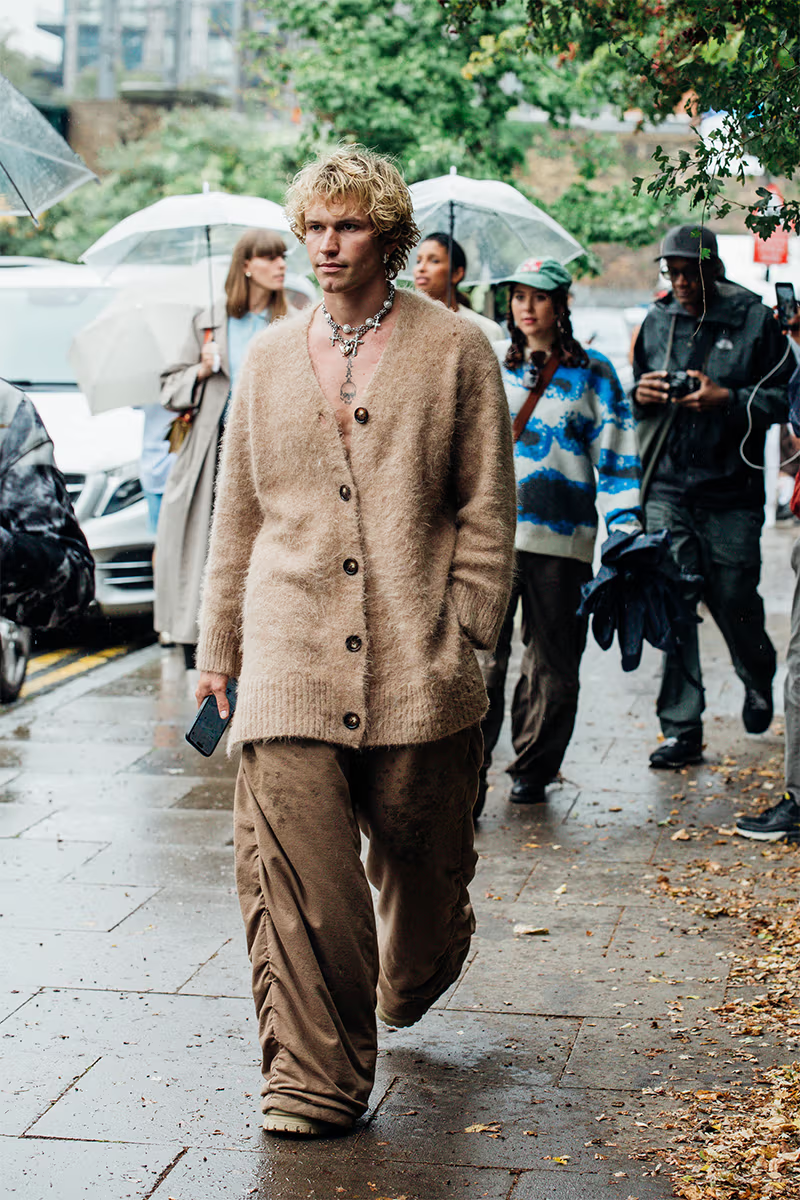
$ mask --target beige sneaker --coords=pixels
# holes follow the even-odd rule
[[[264,1117],[262,1127],[268,1133],[289,1135],[299,1137],[332,1137],[339,1136],[350,1131],[350,1126],[341,1126],[328,1122],[287,1112],[277,1109],[268,1109]]]

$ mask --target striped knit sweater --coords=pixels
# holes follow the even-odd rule
[[[516,549],[592,562],[599,512],[608,528],[641,528],[639,490],[640,468],[630,403],[608,358],[591,350],[587,368],[559,366],[535,408],[514,450],[518,501]],[[513,420],[529,394],[522,382],[523,368],[510,370],[503,365],[501,372]],[[494,347],[502,363],[510,343],[506,340]]]

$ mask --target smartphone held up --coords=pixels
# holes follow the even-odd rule
[[[782,330],[787,330],[796,314],[798,307],[793,285],[789,282],[777,282],[775,286],[776,296],[777,316]]]

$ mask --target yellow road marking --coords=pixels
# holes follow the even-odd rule
[[[102,650],[95,654],[86,655],[77,660],[36,676],[34,681],[25,683],[20,693],[20,698],[24,699],[51,685],[81,674],[129,652],[129,646],[119,646]]]
[[[60,650],[35,656],[29,662],[27,673],[27,678],[40,674],[44,670],[63,660],[69,656],[74,655],[75,651],[73,647]]]

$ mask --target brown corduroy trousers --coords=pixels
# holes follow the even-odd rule
[[[377,1043],[375,997],[386,1017],[407,1024],[419,1018],[460,974],[475,924],[467,888],[476,867],[471,811],[476,793],[483,745],[477,724],[434,743],[356,751],[321,742],[297,739],[245,745],[235,793],[235,849],[237,886],[246,933],[262,1054],[262,1110],[274,1108],[346,1126],[365,1111],[374,1078]],[[370,840],[365,870],[360,858],[361,830]],[[369,883],[378,891],[377,929]]]

